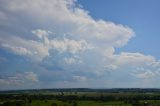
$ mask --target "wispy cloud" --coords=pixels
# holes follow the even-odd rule
[[[16,86],[19,86],[17,88],[22,87],[23,88],[27,87],[28,89],[28,86],[32,85],[38,82],[39,81],[38,77],[35,73],[31,72],[26,72],[22,73],[16,73],[15,75],[11,75],[6,77],[7,76],[0,76],[0,83],[1,89],[5,89],[3,88],[11,86],[14,88],[16,88]]]

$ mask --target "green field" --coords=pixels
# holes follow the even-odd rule
[[[41,93],[43,92],[35,93],[31,92],[28,92],[24,93],[10,93],[0,94],[0,106],[160,106],[160,95],[157,91],[157,93],[130,93],[132,92],[126,93],[110,93],[92,92],[55,92]]]
[[[19,106],[18,102],[22,105],[20,106],[132,106],[131,104],[127,104],[122,101],[107,102],[97,101],[77,101],[65,102],[57,100],[33,100],[33,101],[29,103],[29,102],[16,101],[4,101],[0,103],[2,103],[1,106],[6,106],[11,105],[9,106],[14,106],[15,103],[15,106]],[[8,102],[8,104],[6,103]]]
[[[137,105],[135,105],[128,103],[124,103],[124,101],[112,101],[108,102],[102,101],[88,101],[90,100],[84,101],[74,101],[66,102],[58,100],[34,100],[30,102],[24,101],[9,100],[5,101],[1,101],[0,104],[1,104],[0,106],[160,106],[160,102],[159,100],[157,101],[151,100],[145,101],[146,102],[148,102],[148,104],[144,104],[144,102],[144,101],[140,101],[141,103]]]

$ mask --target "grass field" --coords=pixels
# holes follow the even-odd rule
[[[130,104],[126,104],[122,101],[107,102],[97,101],[79,101],[65,102],[57,100],[34,100],[30,103],[26,102],[25,103],[21,103],[25,106],[133,106]],[[6,102],[5,100],[4,102],[0,102],[2,103]],[[13,101],[9,101],[12,103],[13,103]],[[12,106],[14,104],[10,105]],[[17,100],[16,102],[18,102]]]
[[[33,101],[29,103],[29,102],[16,101],[16,100],[14,101],[11,100],[7,101],[1,101],[0,104],[1,104],[0,106],[134,106],[134,105],[127,103],[122,102],[124,101],[112,101],[108,102],[98,101],[88,101],[90,100],[84,101],[79,101],[65,102],[57,100],[33,100]],[[136,105],[139,106],[160,106],[160,102],[158,99],[157,101],[153,100],[147,100],[149,101],[145,101],[146,103],[147,102],[151,105]],[[12,103],[10,104],[5,104],[5,102]],[[21,104],[14,104],[14,102],[18,103],[18,102]],[[144,102],[144,101],[141,101],[143,104]]]
[[[48,93],[44,93],[40,92],[38,93],[12,93],[0,94],[0,106],[160,106],[160,93],[130,93],[132,92],[126,93],[122,92],[118,93],[111,93],[93,92],[70,92],[64,92]]]

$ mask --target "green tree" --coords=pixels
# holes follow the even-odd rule
[[[73,106],[78,106],[77,102],[74,101],[72,105]]]
[[[57,103],[54,102],[50,105],[53,106],[58,106]]]

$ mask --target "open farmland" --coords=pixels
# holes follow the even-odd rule
[[[132,90],[128,89],[123,90],[119,89],[113,90],[114,89],[108,90],[103,90],[103,93],[101,89],[97,90],[93,89],[63,89],[57,90],[59,89],[55,90],[34,90],[14,91],[9,91],[1,92],[0,97],[0,106],[160,106],[160,94],[158,90],[151,90],[145,89],[141,90],[137,89]]]

